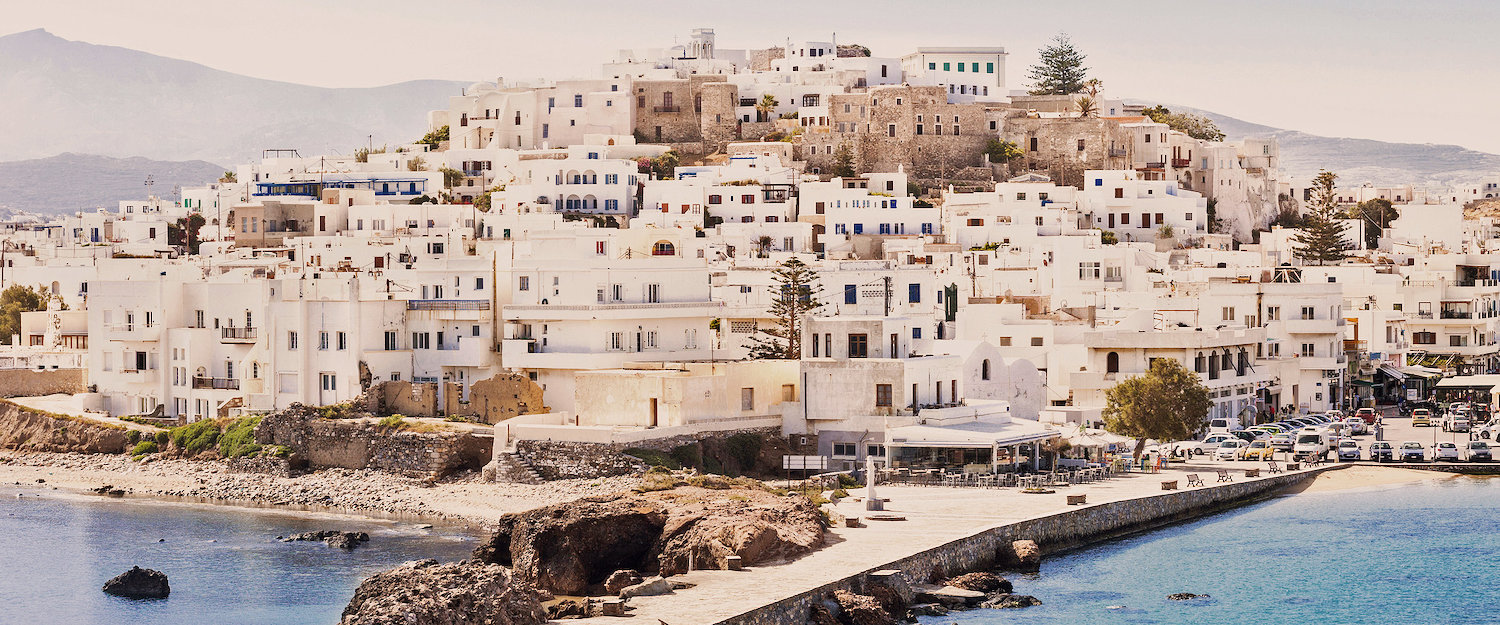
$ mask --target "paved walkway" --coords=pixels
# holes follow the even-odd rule
[[[697,586],[665,596],[631,598],[632,616],[652,625],[659,619],[671,625],[707,625],[972,534],[984,529],[1068,510],[1065,494],[1087,494],[1090,505],[1162,494],[1160,482],[1175,479],[1185,489],[1185,474],[1197,473],[1209,487],[1215,484],[1218,468],[1229,468],[1236,482],[1246,481],[1243,468],[1264,468],[1266,463],[1198,461],[1156,474],[1131,473],[1095,483],[1056,488],[1055,495],[1027,495],[1014,488],[995,489],[907,486],[877,486],[877,496],[890,499],[886,511],[904,516],[908,520],[887,522],[873,521],[860,528],[831,528],[825,548],[790,563],[751,567],[743,571],[702,570],[671,578]],[[841,515],[865,517],[864,505],[849,498],[836,506]],[[595,617],[582,622],[599,623],[621,623],[613,617]],[[863,495],[863,488],[850,493],[856,497]]]

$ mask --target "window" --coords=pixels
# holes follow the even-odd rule
[[[518,291],[529,291],[529,276],[518,276]]]
[[[755,321],[730,321],[730,332],[738,334],[745,334],[754,333],[757,329],[757,325]]]
[[[875,387],[875,405],[878,407],[890,407],[892,404],[892,385],[888,384],[877,384]]]
[[[1000,337],[999,345],[1002,347],[1007,347],[1012,346],[1012,337],[1005,336],[1007,337]]]
[[[832,448],[834,456],[855,457],[857,454],[857,444],[853,443],[834,443]]]
[[[329,349],[329,333],[326,331],[320,331],[319,333],[318,350],[325,351]]]
[[[1043,337],[1031,337],[1031,345],[1040,347],[1044,345]]]
[[[1303,357],[1313,357],[1315,354],[1315,345],[1311,343],[1303,343],[1301,346],[1301,350],[1300,355]]]
[[[713,205],[717,205],[722,204],[722,195],[714,194],[708,196],[708,204]]]
[[[993,74],[994,72],[994,63],[986,63],[986,73],[990,73]]]
[[[1468,336],[1464,335],[1449,335],[1450,342],[1450,346],[1460,347],[1468,345]]]
[[[1222,315],[1221,320],[1226,321],[1231,321],[1235,319],[1235,307],[1222,307],[1221,311]]]
[[[754,388],[741,388],[741,411],[754,411]]]
[[[1302,306],[1301,309],[1301,320],[1311,320],[1315,319],[1315,311],[1314,307],[1310,306]]]
[[[882,445],[867,445],[867,454],[871,456],[881,457],[885,457],[885,447]]]
[[[1266,308],[1266,317],[1267,321],[1276,321],[1280,319],[1279,311],[1279,306],[1271,306]]]
[[[990,380],[991,374],[991,367],[990,360],[986,359],[981,362],[981,380]]]
[[[398,349],[397,338],[397,333],[394,331],[384,331],[384,349],[387,351],[394,351]]]
[[[921,299],[920,292],[920,284],[910,284],[909,287],[909,298],[908,296],[909,303],[920,303]]]
[[[1120,369],[1120,358],[1118,352],[1109,352],[1106,357],[1106,373],[1118,373]]]
[[[298,350],[298,333],[295,331],[289,331],[287,335],[287,340],[288,350]]]
[[[857,303],[857,286],[852,284],[847,284],[844,288],[844,300],[846,304],[853,304]]]
[[[1096,280],[1100,279],[1101,273],[1101,264],[1098,262],[1079,262],[1079,280]]]
[[[645,297],[647,303],[659,303],[660,299],[659,300],[660,284],[648,284],[645,291],[646,293]]]
[[[675,248],[673,244],[667,241],[658,241],[653,245],[652,254],[655,256],[670,256],[675,255]]]
[[[347,349],[347,333],[339,330],[336,337],[336,348],[341,351]]]
[[[848,358],[868,358],[868,336],[865,334],[848,334]]]
[[[1124,198],[1124,188],[1114,188],[1114,198]]]

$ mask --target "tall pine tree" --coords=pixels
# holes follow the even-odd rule
[[[1314,179],[1311,188],[1311,203],[1305,216],[1300,231],[1291,238],[1294,244],[1294,255],[1303,262],[1321,265],[1331,262],[1336,263],[1345,259],[1349,244],[1345,237],[1345,226],[1339,221],[1340,213],[1337,205],[1335,191],[1336,174],[1323,169]]]
[[[1030,67],[1028,76],[1031,82],[1030,95],[1070,95],[1084,91],[1086,85],[1088,68],[1083,66],[1086,56],[1073,46],[1067,34],[1060,33],[1052,39],[1052,44],[1040,49],[1038,62]]]
[[[821,291],[816,272],[800,260],[793,258],[782,263],[772,274],[776,284],[769,315],[775,319],[775,327],[760,329],[758,334],[751,337],[752,344],[748,356],[753,359],[797,359],[801,357],[801,333],[803,317],[821,307],[823,303],[818,298]]]

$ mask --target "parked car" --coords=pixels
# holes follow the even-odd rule
[[[1416,427],[1429,427],[1432,425],[1431,420],[1431,411],[1424,408],[1420,408],[1412,411],[1411,422],[1411,426]]]
[[[1369,453],[1370,455],[1370,460],[1377,462],[1384,462],[1393,460],[1394,452],[1392,445],[1389,442],[1379,441],[1371,444]]]
[[[1460,458],[1460,451],[1455,443],[1447,441],[1442,441],[1437,443],[1433,446],[1432,457],[1432,461],[1436,462],[1445,461],[1450,461],[1457,462]]]
[[[1180,441],[1173,446],[1178,449],[1186,448],[1196,455],[1212,454],[1223,442],[1230,440],[1241,441],[1240,438],[1227,432],[1221,432],[1210,434],[1201,441]]]
[[[1472,430],[1480,439],[1495,439],[1497,434],[1500,434],[1500,419],[1492,419]]]
[[[1407,441],[1402,443],[1398,451],[1397,460],[1401,462],[1425,462],[1425,450],[1423,446],[1420,442],[1412,441]]]
[[[1351,425],[1343,421],[1336,421],[1324,425],[1325,430],[1334,436],[1337,437],[1352,435],[1350,431]]]
[[[1239,450],[1238,458],[1241,460],[1260,460],[1265,461],[1272,460],[1276,449],[1272,447],[1268,439],[1263,439],[1250,442]]]
[[[1347,425],[1349,435],[1363,435],[1369,433],[1369,425],[1362,419],[1356,416],[1346,417],[1345,422]]]
[[[1470,428],[1470,421],[1468,417],[1468,413],[1451,413],[1443,417],[1441,421],[1442,430],[1446,432],[1469,432]]]
[[[1356,412],[1354,416],[1358,417],[1368,425],[1374,425],[1378,417],[1378,415],[1374,408],[1359,408]]]
[[[1249,442],[1263,438],[1268,437],[1268,435],[1262,432],[1246,429],[1237,429],[1228,433],[1235,435],[1245,442]]]
[[[1404,416],[1410,416],[1418,409],[1428,409],[1429,413],[1433,410],[1437,409],[1437,405],[1429,401],[1422,400],[1406,402],[1401,406],[1401,411]]]
[[[1291,451],[1294,445],[1294,435],[1289,433],[1283,433],[1272,436],[1269,443],[1272,448],[1277,451]]]
[[[1299,461],[1309,457],[1325,458],[1330,448],[1328,435],[1320,431],[1309,431],[1305,429],[1298,433],[1292,451],[1293,459]]]
[[[1238,454],[1240,450],[1248,446],[1248,442],[1236,438],[1223,441],[1217,448],[1214,453],[1214,458],[1221,460],[1234,460],[1238,458]]]
[[[1492,451],[1488,443],[1481,440],[1475,440],[1467,443],[1464,453],[1464,460],[1468,462],[1489,462],[1493,460]]]
[[[1338,461],[1357,461],[1361,459],[1361,450],[1357,442],[1352,439],[1346,438],[1340,441],[1336,450]]]
[[[1325,416],[1335,421],[1342,420],[1345,416],[1342,411],[1337,409],[1326,411]]]

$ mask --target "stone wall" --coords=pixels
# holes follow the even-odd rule
[[[985,105],[976,103],[949,104],[944,88],[921,86],[880,86],[861,93],[840,94],[829,97],[830,132],[808,132],[796,138],[799,159],[808,161],[808,170],[831,171],[837,146],[848,144],[854,152],[857,170],[863,172],[893,172],[902,167],[915,177],[947,179],[962,168],[981,165],[983,150],[997,133],[988,129],[989,118]]]
[[[87,390],[87,369],[54,369],[44,370],[22,369],[0,369],[0,397],[25,397],[58,394],[71,394],[82,393]]]
[[[127,436],[127,430],[119,426],[88,422],[83,420],[36,411],[8,402],[0,401],[0,449],[54,452],[87,453],[122,453],[130,448]]]
[[[1131,169],[1134,147],[1134,137],[1112,120],[1093,118],[1036,118],[1011,116],[1005,119],[1000,133],[1003,140],[1013,142],[1022,151],[1023,157],[1011,164],[1012,172],[1017,175],[1030,171],[1047,174],[1056,184],[1080,187],[1084,185],[1083,174],[1085,170]],[[1078,149],[1080,140],[1084,149]]]
[[[871,568],[859,574],[820,586],[776,602],[721,621],[717,625],[770,625],[805,622],[812,605],[836,589],[867,593],[868,576],[875,571],[890,569],[902,570],[909,579],[925,580],[939,567],[946,576],[996,567],[1000,554],[1015,540],[1034,540],[1044,551],[1072,548],[1199,517],[1270,496],[1280,489],[1313,477],[1322,471],[1340,468],[1336,465],[1315,470],[1274,476],[1256,480],[1167,493],[1134,499],[1087,506],[1033,519],[991,528],[920,553]]]
[[[467,402],[460,401],[463,389],[456,383],[446,382],[440,406],[437,383],[415,383],[403,381],[392,381],[376,384],[366,392],[366,405],[372,413],[383,416],[396,414],[423,417],[464,416],[485,423],[493,424],[519,415],[545,411],[541,387],[525,376],[514,374],[501,374],[473,383],[469,389]]]
[[[294,405],[286,410],[264,417],[256,429],[257,443],[287,446],[311,468],[375,469],[417,477],[439,477],[464,469],[479,470],[491,458],[492,439],[479,437],[467,432],[414,432],[381,427],[375,421],[364,419],[321,419],[315,409]]]
[[[703,142],[702,112],[709,110],[718,111],[733,110],[733,99],[737,98],[737,88],[727,89],[721,87],[710,90],[703,89],[706,83],[727,81],[727,77],[719,75],[695,75],[685,79],[643,80],[632,83],[636,117],[634,130],[649,143]],[[717,100],[729,98],[725,103]],[[667,94],[671,95],[668,103]]]
[[[705,446],[722,445],[724,441],[737,434],[749,433],[763,436],[769,441],[781,438],[779,427],[710,432],[676,436],[637,442],[612,444],[521,440],[516,442],[516,453],[541,477],[546,480],[599,477],[625,475],[642,472],[647,468],[644,462],[623,453],[626,449],[637,448],[668,452],[683,445],[700,443]],[[778,467],[781,446],[762,444],[762,456],[774,455]],[[769,458],[761,458],[762,463],[768,462]]]

